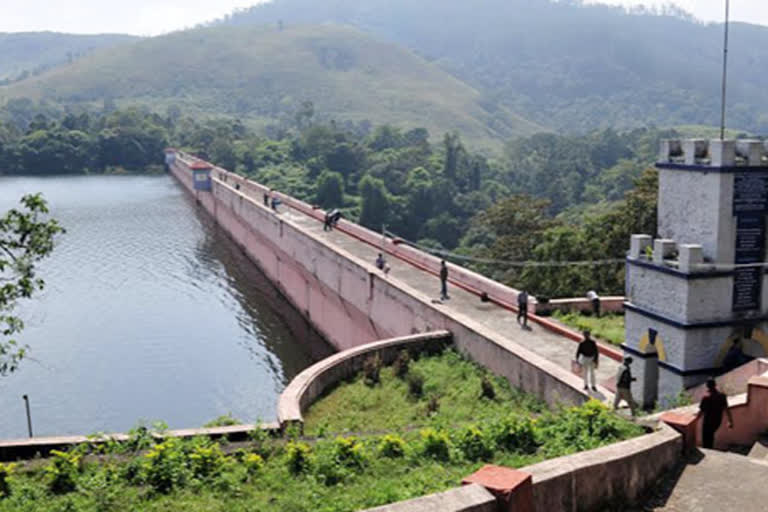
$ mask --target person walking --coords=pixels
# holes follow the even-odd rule
[[[528,293],[526,290],[522,290],[518,295],[517,299],[518,307],[517,321],[524,329],[527,328],[528,306]]]
[[[707,390],[707,394],[702,398],[697,415],[697,419],[703,418],[702,431],[702,447],[711,449],[714,448],[714,442],[715,434],[721,425],[724,412],[728,419],[728,427],[733,429],[733,419],[727,401],[727,397],[717,389],[715,379],[710,379],[706,382]]]
[[[378,253],[378,256],[375,263],[378,269],[383,271],[386,266],[386,261],[382,253]]]
[[[334,212],[330,211],[332,212],[327,212],[325,213],[323,229],[325,231],[331,231],[332,229],[332,213]]]
[[[441,261],[440,275],[439,273],[441,284],[441,294],[440,296],[441,300],[445,300],[449,299],[447,290],[448,270],[445,260]]]
[[[264,194],[263,197],[263,202],[265,207],[269,207],[270,205],[270,201],[271,189],[267,189]]]
[[[621,400],[626,401],[630,408],[632,416],[635,416],[638,405],[634,400],[631,393],[631,383],[637,379],[631,375],[631,365],[634,360],[630,357],[625,357],[624,360],[623,365],[619,368],[617,376],[616,391],[614,402],[614,410],[618,409]]]
[[[591,290],[586,293],[587,299],[591,302],[593,313],[596,317],[600,317],[601,311],[600,298],[596,291]]]
[[[599,361],[599,352],[597,344],[591,337],[590,331],[583,331],[583,340],[579,343],[576,355],[576,359],[583,368],[584,389],[588,390],[591,382],[591,390],[598,391],[595,376],[595,371],[598,367]]]

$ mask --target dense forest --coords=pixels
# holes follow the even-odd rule
[[[72,113],[49,117],[44,106],[28,103],[27,110],[0,108],[0,173],[92,173],[157,169],[162,163],[162,148],[172,144],[285,192],[326,208],[340,208],[349,218],[377,231],[382,229],[468,265],[505,282],[524,287],[541,296],[578,295],[590,287],[606,293],[621,292],[624,283],[621,265],[541,268],[513,266],[502,262],[599,260],[623,256],[631,232],[655,233],[656,174],[649,170],[659,137],[674,136],[675,132],[643,129],[621,132],[602,130],[578,137],[543,134],[508,141],[503,157],[491,159],[466,147],[458,133],[445,133],[438,143],[431,145],[428,131],[422,127],[406,130],[387,125],[372,126],[369,122],[328,123],[316,120],[312,104],[305,104],[292,119],[275,128],[273,137],[259,135],[237,119],[198,121],[173,109],[163,115],[140,109]]]

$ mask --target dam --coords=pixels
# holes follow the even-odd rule
[[[551,403],[581,403],[590,397],[582,389],[582,380],[570,372],[570,363],[577,345],[559,332],[551,332],[544,318],[532,331],[520,330],[511,311],[516,303],[517,291],[458,266],[450,265],[450,302],[437,300],[439,289],[438,271],[440,260],[425,253],[352,223],[343,221],[330,233],[323,231],[324,212],[292,197],[282,194],[183,152],[168,149],[166,161],[172,173],[195,199],[262,270],[286,297],[338,351],[377,340],[443,329],[451,332],[456,346],[474,360],[509,380],[513,386],[536,395]],[[608,383],[615,373],[618,352],[603,347],[608,353],[600,370],[599,381]],[[379,252],[387,255],[392,271],[385,275],[374,264]],[[280,205],[274,211],[265,200],[265,193],[280,200]],[[603,399],[612,393],[602,386],[596,396]],[[479,300],[484,292],[490,301]]]

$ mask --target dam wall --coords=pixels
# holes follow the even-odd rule
[[[475,361],[509,380],[512,386],[533,393],[550,403],[582,403],[588,398],[581,390],[581,379],[541,356],[483,326],[480,319],[446,311],[429,296],[392,277],[385,276],[376,268],[373,261],[364,261],[304,228],[283,213],[277,213],[262,203],[265,187],[213,166],[210,191],[196,190],[190,166],[201,161],[182,153],[177,153],[169,166],[173,174],[186,189],[262,270],[290,301],[337,350],[341,351],[378,340],[443,329],[451,332],[457,348]],[[323,212],[284,194],[272,193],[283,201],[282,209],[290,209],[316,219],[323,218]],[[350,223],[344,223],[345,232],[370,244],[382,243],[381,236]],[[510,302],[515,299],[514,291],[492,281],[488,289],[495,300]],[[425,266],[433,265],[434,259],[408,246],[408,251]],[[451,265],[451,277],[472,272]],[[477,282],[488,284],[486,278],[473,274]],[[398,250],[389,246],[387,252]]]

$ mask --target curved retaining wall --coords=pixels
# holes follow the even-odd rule
[[[513,386],[534,394],[550,403],[581,403],[588,398],[581,390],[582,380],[565,369],[484,327],[477,319],[461,314],[451,314],[432,302],[431,297],[395,279],[387,279],[378,272],[372,262],[362,261],[264,206],[262,200],[264,187],[231,174],[220,168],[213,168],[212,192],[194,191],[190,166],[193,160],[179,153],[169,168],[178,179],[294,305],[336,349],[343,350],[374,341],[441,329],[451,332],[457,348],[498,375],[506,377]],[[292,198],[278,194],[284,203],[318,218],[323,214]],[[380,236],[362,232],[363,228],[355,228],[363,236]]]
[[[451,334],[445,330],[429,333],[389,339],[363,345],[343,351],[327,358],[306,369],[293,379],[280,396],[278,404],[278,420],[281,426],[291,423],[303,423],[303,413],[318,397],[335,384],[361,371],[365,360],[369,357],[378,355],[383,364],[391,364],[401,350],[407,350],[412,353],[417,353],[445,347],[451,343]]]

